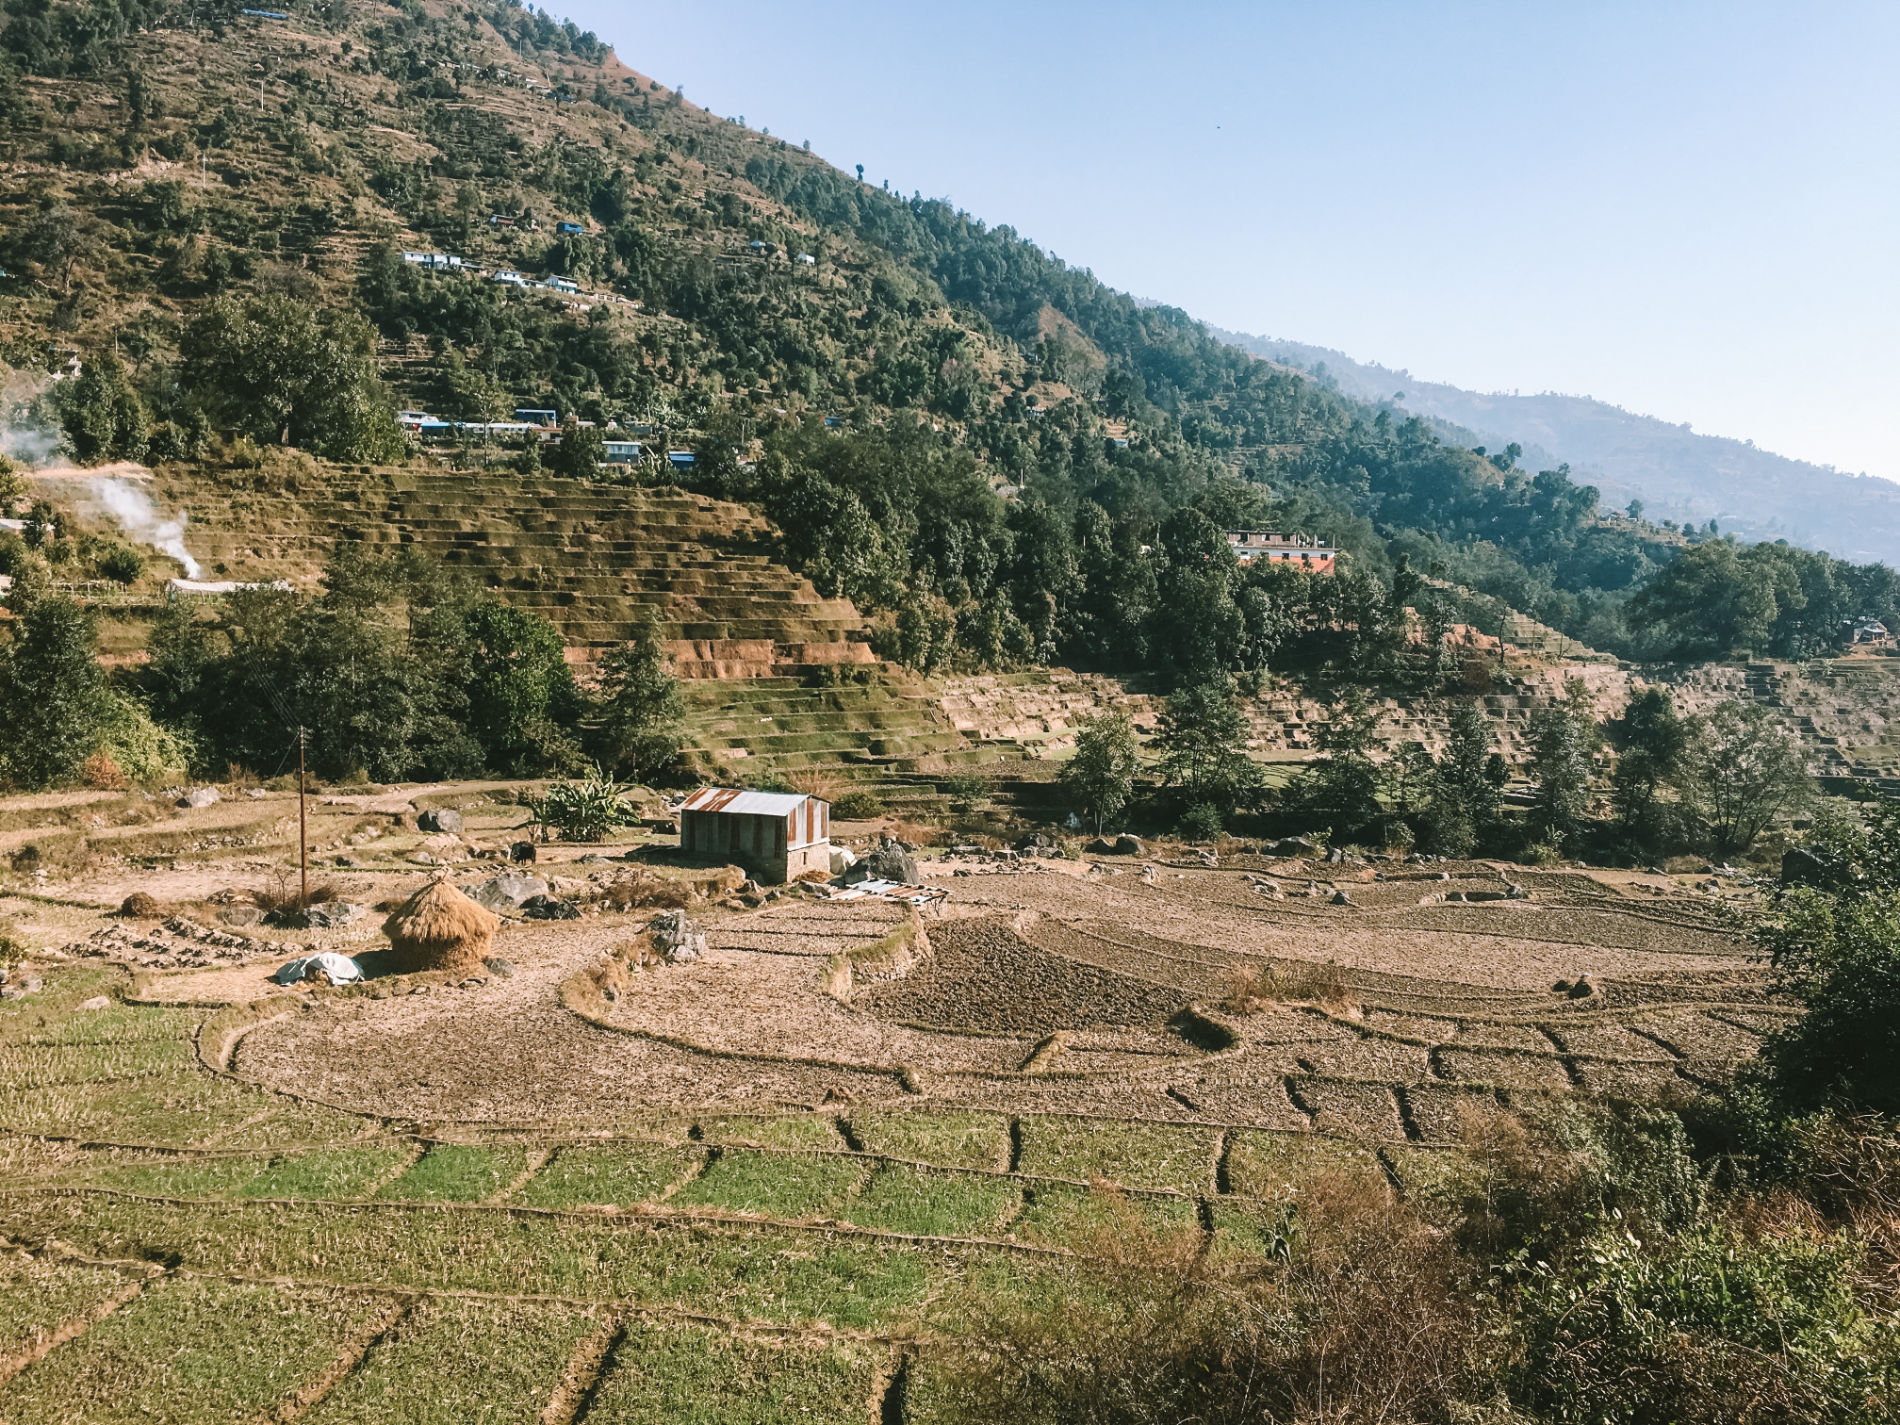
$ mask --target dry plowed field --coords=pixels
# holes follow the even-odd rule
[[[757,911],[701,910],[710,950],[697,963],[635,971],[614,1000],[575,991],[603,955],[635,937],[650,911],[506,925],[496,946],[510,973],[383,978],[347,990],[279,991],[265,983],[284,947],[254,938],[204,968],[152,968],[181,933],[150,930],[95,942],[108,952],[41,964],[42,989],[0,1011],[0,1421],[933,1421],[933,1346],[959,1329],[976,1297],[1033,1296],[1047,1267],[1133,1221],[1203,1237],[1226,1254],[1264,1251],[1288,1199],[1323,1174],[1430,1203],[1455,1190],[1489,1124],[1577,1095],[1666,1098],[1722,1077],[1783,1019],[1735,925],[1697,897],[1638,893],[1588,876],[1457,866],[1450,876],[1278,862],[1196,869],[1125,862],[962,876],[926,863],[951,897],[921,920],[929,944],[897,964],[877,957],[910,913],[887,902],[784,897]],[[77,877],[12,884],[0,912],[82,941],[101,930],[105,891]],[[219,878],[203,866],[153,872],[176,895]],[[383,866],[377,894],[414,887],[424,872]],[[375,945],[359,926],[329,939],[359,953]]]

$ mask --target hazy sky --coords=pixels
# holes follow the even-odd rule
[[[574,0],[564,12],[615,45],[624,60],[718,113],[745,119],[904,193],[920,190],[1020,232],[1120,289],[1170,302],[1225,328],[1308,341],[1469,388],[1580,393],[1800,457],[1900,480],[1900,4],[1453,3],[1045,4]]]

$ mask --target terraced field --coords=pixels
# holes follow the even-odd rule
[[[912,913],[888,902],[783,898],[756,912],[712,912],[709,953],[699,963],[640,971],[616,1000],[586,996],[587,970],[642,923],[638,913],[506,928],[501,946],[513,970],[455,983],[416,975],[345,990],[273,991],[263,978],[276,961],[156,974],[98,960],[49,963],[40,992],[0,1006],[0,1420],[931,1421],[941,1401],[933,1366],[979,1299],[1031,1298],[1053,1268],[1131,1222],[1191,1235],[1231,1258],[1270,1251],[1278,1215],[1322,1179],[1449,1204],[1478,1169],[1488,1126],[1575,1094],[1663,1097],[1721,1077],[1783,1018],[1729,924],[1700,901],[1565,875],[1469,866],[1354,868],[1265,860],[1194,869],[1111,859],[1017,873],[927,862],[953,894],[904,963],[877,957]]]

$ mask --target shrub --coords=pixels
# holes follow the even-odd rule
[[[89,756],[81,766],[81,777],[87,787],[97,790],[123,790],[127,784],[123,771],[110,754],[102,749]]]
[[[1180,833],[1190,841],[1215,841],[1225,833],[1224,820],[1218,808],[1211,803],[1201,802],[1190,806],[1182,815],[1179,824]]]
[[[1289,1420],[1443,1419],[1466,1397],[1466,1373],[1476,1335],[1472,1307],[1457,1294],[1456,1253],[1447,1239],[1395,1204],[1380,1182],[1323,1174],[1307,1187],[1277,1231],[1262,1223],[1259,1254],[1240,1259],[1205,1251],[1200,1232],[1153,1227],[1115,1198],[1102,1229],[1079,1243],[1078,1256],[1052,1264],[1027,1290],[973,1301],[976,1330],[950,1351],[941,1390],[950,1418],[999,1425],[1057,1422],[1121,1425],[1173,1420],[1222,1425]]]
[[[532,800],[529,805],[534,821],[540,826],[553,830],[567,841],[602,841],[614,828],[638,823],[638,812],[625,798],[630,789],[615,781],[613,777],[597,767],[585,780],[578,782],[561,781],[550,784],[541,797]]]
[[[99,571],[107,578],[124,585],[134,584],[144,573],[146,561],[138,551],[126,545],[116,545],[99,560]]]
[[[835,817],[845,820],[871,820],[883,816],[887,809],[880,797],[874,792],[867,790],[856,790],[843,794],[832,803],[832,810]]]
[[[1612,1218],[1559,1263],[1539,1262],[1525,1269],[1517,1306],[1523,1351],[1511,1392],[1520,1401],[1554,1422],[1693,1422],[1808,1421],[1892,1418],[1875,1403],[1883,1393],[1892,1408],[1892,1372],[1900,1363],[1900,1334],[1892,1320],[1872,1317],[1857,1303],[1853,1280],[1860,1254],[1846,1239],[1749,1238],[1716,1223],[1649,1244]]]

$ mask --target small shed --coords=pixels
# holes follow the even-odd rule
[[[761,882],[789,882],[808,870],[830,871],[829,803],[811,795],[703,787],[688,797],[680,812],[681,849],[691,855],[728,859],[750,870]]]

